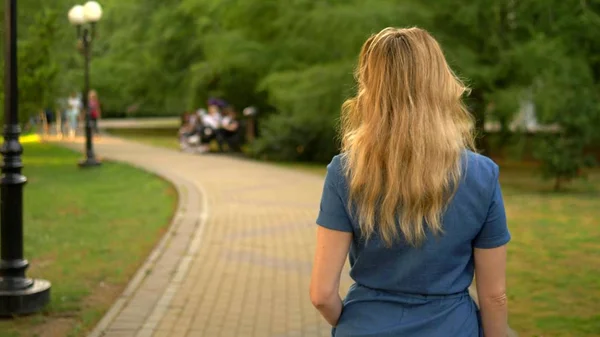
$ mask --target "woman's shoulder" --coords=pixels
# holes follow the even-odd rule
[[[345,180],[345,175],[344,164],[346,160],[344,154],[335,155],[327,166],[327,180],[335,181],[336,185],[344,184]]]
[[[345,156],[342,154],[337,154],[339,155],[335,155],[327,166],[327,168],[328,172],[338,174],[342,174],[345,161]]]
[[[467,180],[475,180],[481,182],[482,184],[487,185],[492,181],[492,182],[498,178],[499,172],[499,168],[497,164],[490,158],[481,154],[471,151],[467,151],[466,154],[466,168],[465,166]]]
[[[496,170],[498,169],[498,165],[490,158],[481,154],[468,150],[467,149],[466,153],[468,160],[468,164],[472,164],[477,166],[479,169],[490,170]]]

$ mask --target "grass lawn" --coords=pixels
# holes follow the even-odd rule
[[[551,193],[552,183],[541,184],[529,169],[506,166],[501,174],[501,178],[509,223],[513,239],[509,246],[508,283],[511,326],[522,336],[548,337],[553,336],[600,336],[600,228],[598,220],[600,216],[600,171],[591,172],[588,180],[575,182],[567,192],[561,194]]]
[[[501,181],[512,240],[509,246],[508,266],[509,324],[522,337],[585,337],[600,336],[600,221],[600,171],[592,171],[586,181],[578,181],[572,184],[567,191],[559,194],[551,192],[553,183],[540,181],[534,168],[512,163],[504,163],[501,167]],[[322,165],[282,164],[286,166],[324,175],[325,169]]]
[[[572,184],[565,193],[551,193],[552,183],[541,181],[532,165],[501,163],[501,180],[512,239],[509,245],[508,278],[510,325],[522,337],[563,337],[570,336],[583,337],[600,336],[600,222],[600,171],[591,171],[587,181],[581,180]],[[113,134],[150,144],[177,149],[177,141],[173,130],[165,131],[114,130]],[[291,168],[304,170],[324,176],[325,169],[324,165],[278,164]]]
[[[508,268],[509,324],[522,337],[585,337],[600,336],[600,221],[600,170],[590,172],[588,179],[575,182],[563,193],[552,193],[552,182],[541,181],[533,167],[512,163],[501,163],[501,182],[512,239],[509,245]],[[324,166],[284,164],[292,167],[324,175]]]
[[[85,170],[79,169],[76,165],[81,156],[74,152],[50,144],[26,144],[24,157],[25,173],[29,181],[25,188],[24,213],[25,237],[25,255],[31,265],[27,276],[47,279],[52,282],[51,304],[43,314],[11,320],[0,320],[0,337],[38,336],[43,337],[84,336],[102,316],[122,290],[165,230],[173,213],[176,203],[176,192],[171,185],[155,176],[122,164],[105,162],[103,167]]]

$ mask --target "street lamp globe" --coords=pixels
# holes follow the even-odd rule
[[[99,3],[95,1],[88,1],[83,7],[83,11],[84,17],[86,22],[94,23],[99,21],[101,19],[102,15],[102,9]]]
[[[81,25],[85,23],[86,21],[84,13],[84,6],[79,5],[75,5],[77,6],[72,7],[70,11],[68,13],[68,18],[71,24],[76,25]]]

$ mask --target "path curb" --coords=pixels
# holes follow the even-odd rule
[[[136,295],[147,297],[148,294],[137,294],[144,283],[152,283],[153,268],[158,264],[160,259],[176,259],[175,265],[164,289],[155,293],[156,303],[147,308],[148,312],[145,319],[125,322],[127,326],[122,330],[127,330],[132,336],[143,337],[152,335],[156,327],[163,317],[174,295],[188,272],[192,256],[196,253],[200,245],[207,218],[208,207],[205,194],[201,187],[182,177],[172,171],[138,165],[109,157],[108,159],[117,162],[122,162],[128,165],[156,175],[172,184],[176,190],[178,195],[177,206],[167,230],[131,279],[124,290],[87,337],[102,337],[117,323],[122,313],[135,302]],[[187,238],[185,246],[186,250],[185,254],[181,254],[181,246],[172,245],[173,238],[177,236],[178,232],[192,233]],[[60,142],[59,145],[82,152],[79,144]],[[147,302],[146,298],[140,302]]]

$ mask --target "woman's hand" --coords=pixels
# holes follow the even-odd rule
[[[345,263],[352,238],[352,233],[332,230],[318,225],[317,234],[316,248],[310,286],[310,295],[311,301],[321,314],[332,326],[336,326],[340,317],[342,310],[342,302],[339,293],[340,276]]]

